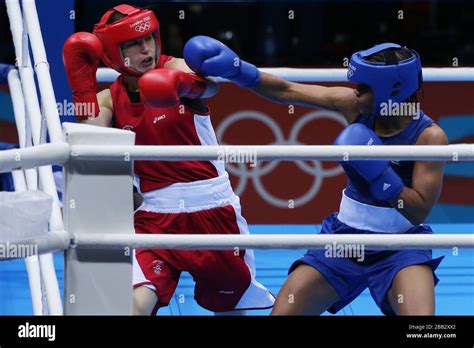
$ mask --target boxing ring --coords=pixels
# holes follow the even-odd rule
[[[10,21],[18,68],[9,70],[8,80],[19,138],[20,149],[0,151],[0,173],[12,172],[17,193],[42,191],[51,197],[47,231],[39,231],[34,237],[19,240],[10,235],[8,241],[2,240],[0,245],[36,245],[38,254],[25,257],[34,314],[70,315],[81,314],[132,314],[132,251],[137,248],[234,250],[239,249],[295,249],[322,248],[331,243],[362,245],[369,249],[474,249],[474,235],[470,233],[419,235],[319,235],[309,234],[215,235],[135,235],[133,227],[132,166],[134,160],[156,160],[167,161],[190,160],[217,160],[223,152],[242,154],[252,151],[260,161],[291,161],[310,160],[343,161],[350,159],[371,160],[423,160],[453,162],[474,161],[474,144],[463,144],[440,146],[341,146],[311,145],[253,146],[135,146],[134,132],[70,123],[61,126],[34,0],[23,0],[21,9],[18,0],[7,0],[7,8]],[[309,82],[329,82],[346,81],[344,69],[262,69],[292,81]],[[425,81],[474,81],[474,68],[427,68],[423,70]],[[64,303],[62,300],[52,254],[56,251],[64,251]],[[63,205],[61,209],[51,164],[63,164]],[[112,81],[116,73],[108,69],[99,69],[98,80],[102,82]],[[38,98],[34,76],[36,72],[41,102]],[[28,42],[32,49],[32,59],[28,48]]]

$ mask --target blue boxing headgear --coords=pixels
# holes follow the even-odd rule
[[[354,53],[351,57],[347,76],[349,81],[360,84],[366,84],[371,88],[375,98],[375,107],[372,116],[379,116],[382,103],[391,101],[394,102],[404,102],[421,87],[422,81],[422,71],[420,58],[417,52],[413,50],[408,50],[414,55],[399,62],[393,50],[388,50],[383,53],[385,62],[375,62],[367,60],[368,57],[387,49],[393,48],[395,49],[403,47],[393,43],[383,43],[375,46],[367,50]]]

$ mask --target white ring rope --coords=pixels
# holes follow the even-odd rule
[[[74,247],[94,249],[114,248],[118,249],[127,248],[151,248],[185,250],[196,250],[203,249],[208,250],[247,249],[323,249],[330,245],[338,244],[345,245],[363,245],[365,249],[382,249],[386,250],[448,248],[456,247],[461,248],[474,248],[474,234],[446,234],[442,235],[416,234],[382,234],[370,235],[352,234],[336,235],[332,234],[298,235],[223,235],[216,234],[211,236],[207,235],[186,234],[174,235],[161,235],[141,234],[131,235],[115,234],[87,235],[81,234],[80,236],[75,235],[72,241]]]
[[[29,245],[34,245],[37,249],[38,255],[59,251],[65,250],[69,248],[71,243],[69,233],[63,230],[59,231],[54,231],[54,233],[50,233],[46,236],[26,240],[11,242],[1,242],[0,246],[2,246],[3,250],[8,250],[8,248],[15,246],[17,250],[21,250],[22,246]],[[6,260],[10,259],[7,257],[5,258],[0,258],[0,261]]]
[[[408,161],[423,160],[453,162],[474,161],[474,144],[438,145],[425,145],[349,146],[319,145],[286,145],[282,146],[268,145],[212,146],[145,146],[141,145],[131,146],[101,145],[75,145],[71,146],[66,143],[57,143],[53,144],[45,144],[28,148],[0,151],[0,173],[20,168],[25,169],[55,163],[65,163],[70,157],[79,160],[103,160],[116,161],[149,160],[174,161],[187,160],[218,160],[232,153],[236,157],[242,157],[249,153],[255,155],[256,160],[314,160],[337,161],[362,160],[404,160]]]
[[[71,156],[75,159],[113,160],[121,161],[125,159],[134,160],[157,160],[168,161],[191,160],[217,160],[227,154],[242,154],[255,153],[257,160],[309,160],[346,161],[354,159],[363,160],[406,160],[410,161],[423,160],[455,162],[460,161],[474,161],[474,144],[458,144],[454,145],[422,145],[352,146],[316,145],[287,145],[283,146],[265,145],[219,146],[109,146],[75,145],[71,147]]]
[[[52,143],[57,143],[62,142],[62,130],[58,111],[52,82],[49,70],[49,66],[47,59],[46,52],[42,36],[39,20],[37,13],[35,0],[22,0],[22,6],[24,18],[27,29],[35,64],[35,70],[41,95],[42,106],[47,125],[49,135]],[[12,22],[20,19],[11,18]],[[17,2],[16,0],[11,2]]]
[[[347,77],[347,69],[312,69],[290,68],[259,68],[260,70],[293,82],[348,82]],[[426,82],[474,82],[474,68],[462,68],[423,68],[423,80]],[[110,83],[114,81],[119,74],[115,71],[109,68],[99,68],[97,74],[97,78],[99,82]],[[217,78],[217,82],[229,82],[228,80],[221,78]]]
[[[66,143],[55,143],[53,144],[49,143],[25,148],[0,151],[0,173],[9,172],[19,168],[24,169],[33,168],[39,166],[50,165],[54,163],[64,163],[70,158],[70,146]]]
[[[17,86],[22,86],[16,93],[21,93],[25,109],[17,115],[18,109],[14,110],[16,120],[26,115],[25,122],[20,122],[26,127],[26,131],[18,130],[19,136],[25,136],[25,142],[20,141],[20,145],[29,146],[18,151],[14,150],[4,154],[7,158],[13,154],[6,162],[9,169],[22,168],[32,168],[38,164],[39,182],[40,188],[53,198],[52,214],[49,219],[50,235],[50,240],[40,240],[38,246],[43,242],[45,248],[55,243],[55,238],[59,238],[64,228],[58,197],[50,164],[57,162],[53,159],[60,158],[66,160],[70,157],[68,144],[63,143],[62,130],[58,112],[52,83],[36,7],[34,0],[23,0],[21,8],[18,0],[7,0],[6,4],[15,50],[19,74],[12,72],[7,75],[12,94]],[[43,314],[59,315],[63,313],[63,309],[60,292],[52,255],[43,252],[39,257],[41,283],[44,284],[45,296],[45,302],[43,308]],[[26,170],[28,189],[33,190],[37,188],[37,183],[32,181],[33,174]],[[53,146],[41,146],[42,136],[46,135],[47,130]],[[33,52],[36,77],[35,81],[30,54],[30,46]],[[38,100],[37,88],[39,89],[42,103],[41,108]],[[0,155],[0,173],[5,163]],[[42,126],[45,118],[47,127]],[[36,292],[40,289],[34,288],[31,292]],[[35,146],[29,147],[32,141]],[[34,286],[39,285],[36,281]]]
[[[81,249],[123,249],[152,248],[182,250],[224,250],[255,249],[265,250],[274,249],[321,249],[341,247],[351,248],[362,247],[366,250],[439,249],[464,248],[474,249],[474,234],[375,234],[371,235],[351,234],[336,235],[332,234],[311,234],[283,235],[279,234],[259,235],[201,235],[191,234],[169,235],[133,234],[127,235],[117,234],[74,235],[70,241],[68,233],[63,231],[43,237],[26,241],[9,243],[10,246],[15,245],[33,244],[38,245],[38,254],[68,249],[69,247]]]

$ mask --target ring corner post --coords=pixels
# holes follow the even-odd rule
[[[63,204],[66,229],[71,237],[77,237],[79,241],[81,236],[99,238],[106,233],[123,234],[133,234],[132,165],[131,159],[121,161],[93,160],[72,156],[64,166],[64,195]],[[132,261],[133,249],[89,248],[81,248],[80,243],[65,251],[64,288],[64,310],[66,315],[132,315]],[[78,145],[134,145],[135,136],[133,132],[81,124],[63,123],[64,138],[71,146]]]

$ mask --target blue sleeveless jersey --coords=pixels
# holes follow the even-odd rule
[[[404,268],[414,265],[427,265],[433,272],[435,286],[439,280],[435,272],[443,257],[433,259],[431,250],[365,250],[356,256],[338,257],[326,255],[327,250],[316,249],[310,250],[301,258],[293,263],[288,273],[290,273],[301,264],[306,264],[318,270],[339,295],[339,299],[327,309],[331,313],[335,313],[350,303],[366,289],[369,288],[370,294],[381,311],[387,315],[396,315],[389,301],[387,295],[397,274]],[[413,119],[404,130],[394,136],[386,137],[380,137],[384,145],[414,145],[424,129],[434,122],[421,111],[419,120]],[[374,200],[371,196],[368,184],[358,173],[348,167],[344,169],[350,171],[350,179],[345,191],[345,195],[356,201],[373,206],[390,207],[387,203]],[[320,234],[327,235],[393,233],[382,230],[375,230],[359,229],[351,225],[352,221],[342,222],[339,218],[339,213],[335,212],[324,219]],[[390,165],[402,179],[406,186],[411,187],[414,161],[392,161]],[[429,234],[434,233],[429,226],[421,224],[396,233],[405,234]],[[360,115],[355,122],[363,124],[374,131],[374,118]],[[380,219],[385,222],[382,217],[375,215]]]
[[[415,145],[418,138],[424,129],[431,125],[434,121],[420,110],[420,118],[412,120],[404,130],[395,135],[387,137],[380,137],[384,145]],[[385,207],[391,207],[387,202],[375,200],[371,195],[367,181],[354,171],[351,175],[344,194],[351,198],[362,203]],[[412,187],[412,174],[415,161],[391,161],[390,165],[401,178],[406,186]],[[359,115],[354,122],[363,124],[374,131],[374,117],[369,116]]]

